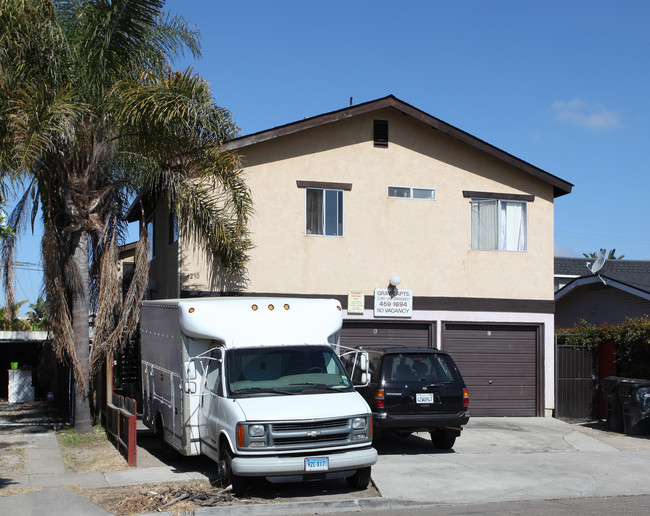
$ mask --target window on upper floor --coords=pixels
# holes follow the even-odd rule
[[[482,250],[527,251],[527,201],[513,200],[471,198],[471,248]]]
[[[306,235],[312,235],[335,236],[343,236],[343,190],[339,189],[315,188],[306,188]]]
[[[406,187],[394,186],[388,186],[388,198],[408,198],[413,199],[436,200],[436,193],[435,189],[429,188]]]

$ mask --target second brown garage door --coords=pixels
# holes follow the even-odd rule
[[[518,326],[455,324],[445,324],[443,336],[443,348],[451,353],[461,372],[468,387],[470,398],[470,415],[475,416],[536,416],[541,415],[539,408],[541,388],[538,369],[540,363],[538,330],[537,326]]]

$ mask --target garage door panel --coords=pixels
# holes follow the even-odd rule
[[[538,391],[537,364],[538,357],[537,330],[536,326],[520,326],[447,324],[444,333],[444,348],[452,354],[468,387],[470,398],[470,413],[475,416],[537,416],[537,401]]]
[[[369,322],[344,321],[340,336],[341,345],[349,347],[365,346],[370,347],[386,347],[390,346],[401,347],[428,347],[430,340],[430,331],[431,325],[426,323]]]
[[[446,348],[453,353],[454,357],[464,361],[465,362],[474,363],[497,364],[503,363],[508,364],[528,364],[532,361],[534,361],[536,355],[533,353],[505,354],[497,354],[489,353],[485,354],[481,349],[481,357],[477,359],[476,352],[472,353],[467,352],[463,353]]]
[[[481,371],[480,375],[468,377],[471,378],[471,385],[476,388],[476,387],[480,388],[483,386],[494,385],[496,381],[500,386],[519,387],[536,387],[535,377],[533,375],[521,376],[501,376],[497,378],[490,376],[480,376],[485,373]],[[488,383],[492,380],[492,384]],[[465,376],[463,376],[464,380]]]
[[[502,342],[495,342],[487,340],[481,340],[481,349],[486,353],[497,354],[512,354],[531,353],[529,346],[532,343],[526,340],[514,341],[506,343]],[[476,345],[477,339],[481,339],[481,336],[477,336],[475,340],[452,340],[446,339],[446,346],[452,345],[459,350],[472,350]]]
[[[470,403],[480,400],[492,400],[501,405],[516,403],[519,398],[526,398],[534,397],[536,390],[535,385],[525,386],[519,386],[497,385],[493,385],[487,386],[474,386],[472,389],[468,388],[470,399]]]

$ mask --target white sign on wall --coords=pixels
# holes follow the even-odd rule
[[[374,317],[412,317],[412,301],[413,297],[412,290],[400,289],[396,291],[395,295],[391,297],[391,294],[387,288],[375,289],[374,306]]]

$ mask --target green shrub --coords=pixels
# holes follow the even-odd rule
[[[608,325],[594,326],[582,320],[572,328],[566,329],[557,329],[555,334],[564,336],[564,342],[569,345],[593,347],[598,348],[602,343],[612,341],[616,343],[616,357],[617,375],[630,378],[650,379],[650,318],[646,316],[639,318],[628,318],[621,325]]]

